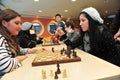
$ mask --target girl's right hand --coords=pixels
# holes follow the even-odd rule
[[[21,55],[23,56],[17,56],[16,58],[21,62],[27,58],[29,56],[25,55]]]

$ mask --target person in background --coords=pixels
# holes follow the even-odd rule
[[[13,10],[9,9],[5,9],[1,11],[0,12],[0,78],[5,74],[12,71],[17,68],[21,66],[22,66],[21,63],[23,60],[27,58],[27,55],[25,55],[25,51],[29,52],[30,53],[37,51],[35,50],[29,49],[23,50],[25,49],[20,48],[19,43],[17,37],[18,34],[21,28],[21,17],[18,13]]]
[[[57,28],[61,27],[61,29],[65,32],[66,32],[65,29],[65,23],[62,19],[61,15],[60,14],[56,14],[55,17],[56,22],[57,20]]]
[[[34,33],[35,34],[30,34],[30,30],[32,27],[32,23],[28,22],[24,22],[23,24],[22,22],[22,26],[20,31],[18,35],[19,43],[20,41],[20,46],[23,48],[31,48],[35,47],[37,43],[36,42],[36,34]]]
[[[117,39],[120,35],[120,8],[116,14],[115,13],[115,18],[114,18],[112,23],[110,27],[110,29],[113,35],[115,40],[117,40]]]
[[[79,31],[77,30],[75,30],[75,26],[73,22],[66,22],[65,25],[65,30],[67,33],[64,32],[61,28],[62,27],[57,28],[56,33],[55,34],[60,36],[60,40],[64,42],[67,46],[69,46],[73,49],[78,46],[79,46],[81,39],[80,41],[81,37],[80,39],[81,36]]]
[[[33,26],[31,22],[24,22],[24,23],[22,23],[22,26],[20,31],[18,35],[18,38],[20,43],[20,45],[22,48],[33,48],[36,47],[37,44],[41,44],[42,43],[42,40],[43,38],[39,38],[37,39],[37,35],[35,33],[34,29],[32,29],[33,28]],[[31,30],[32,29],[32,30]],[[32,31],[32,32],[31,32]]]

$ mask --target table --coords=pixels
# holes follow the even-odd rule
[[[77,62],[67,63],[60,64],[60,67],[61,71],[66,70],[67,77],[65,78],[64,79],[62,74],[57,75],[59,76],[59,79],[56,80],[119,80],[120,80],[120,67],[114,65],[101,59],[96,57],[81,50],[76,49],[78,50],[76,50],[79,57],[80,56],[81,58],[81,62]],[[35,57],[38,54],[29,54],[27,59],[22,62],[23,65],[19,68],[11,72],[6,74],[1,80],[40,80],[44,80],[42,79],[42,70],[45,70],[46,72],[46,79],[44,79],[45,80],[55,80],[54,77],[51,77],[50,74],[51,69],[54,73],[55,72],[57,68],[56,69],[56,64],[50,65],[40,66],[32,67],[32,62]],[[45,46],[44,48],[48,49],[52,49],[50,48],[53,47],[56,49],[61,49],[66,46],[64,45],[58,45],[54,46],[47,46],[49,47]],[[35,47],[38,48],[42,48],[39,46]]]

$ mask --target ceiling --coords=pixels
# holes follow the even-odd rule
[[[33,17],[48,18],[52,18],[54,17],[56,13],[60,13],[63,17],[64,18],[70,18],[74,19],[78,18],[78,16],[81,10],[87,7],[91,7],[90,6],[94,7],[99,11],[102,16],[114,14],[119,8],[120,10],[120,4],[119,6],[120,0],[77,0],[74,2],[73,2],[70,0],[40,0],[37,2],[32,1],[34,0],[0,0],[0,1],[4,7],[0,7],[3,9],[5,7],[10,8],[16,11],[22,15],[22,16],[27,17]],[[38,12],[38,10],[42,10],[42,12]],[[68,12],[64,12],[64,10],[68,10]]]

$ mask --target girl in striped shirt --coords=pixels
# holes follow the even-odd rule
[[[10,9],[5,9],[6,10],[2,10],[0,13],[0,78],[6,73],[7,73],[21,66],[21,61],[22,61],[28,57],[25,55],[21,55],[24,54],[26,53],[22,53],[20,52],[24,50],[20,49],[17,38],[17,36],[21,28],[21,16],[16,12]]]

